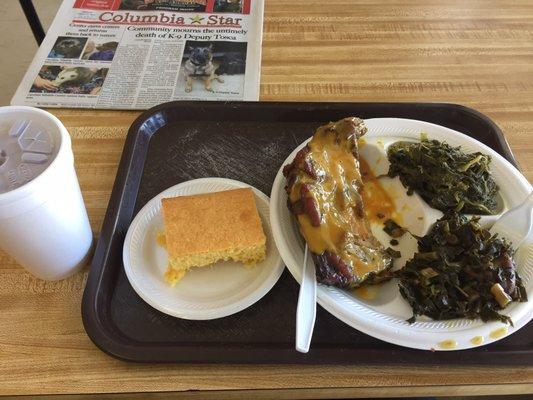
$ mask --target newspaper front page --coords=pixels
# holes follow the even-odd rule
[[[50,107],[128,109],[145,109],[170,100],[258,100],[264,0],[64,0],[44,40],[10,104]]]

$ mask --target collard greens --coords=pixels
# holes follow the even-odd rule
[[[509,317],[498,313],[512,301],[527,302],[526,291],[517,272],[513,257],[513,250],[507,241],[492,235],[478,224],[478,218],[470,220],[465,216],[454,214],[449,214],[438,220],[427,235],[418,239],[418,252],[398,273],[400,294],[411,304],[414,315],[410,321],[414,322],[416,315],[425,315],[437,320],[457,318],[480,318],[484,321],[498,320],[512,323]]]
[[[491,160],[490,156],[479,153],[466,154],[458,147],[453,147],[445,143],[434,140],[423,139],[419,142],[396,142],[388,148],[388,158],[390,162],[390,168],[387,175],[392,178],[398,176],[410,195],[415,191],[432,207],[445,212],[454,212],[468,214],[495,214],[497,207],[496,197],[498,188],[489,171],[489,167]]]

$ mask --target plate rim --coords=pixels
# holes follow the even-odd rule
[[[234,188],[251,188],[255,197],[267,205],[269,215],[265,215],[265,219],[270,223],[270,198],[260,190],[251,185],[233,179],[216,177],[204,177],[181,182],[165,189],[150,199],[139,211],[133,219],[128,228],[122,250],[122,262],[125,273],[130,284],[136,293],[142,300],[155,309],[170,316],[187,320],[211,320],[226,317],[247,309],[267,295],[278,281],[285,269],[285,265],[274,240],[273,235],[270,239],[272,252],[273,250],[277,259],[272,263],[271,272],[264,281],[257,289],[238,301],[225,306],[203,310],[194,310],[189,313],[160,304],[154,299],[147,295],[134,277],[130,252],[133,233],[143,217],[168,193],[173,192],[178,189],[208,183],[218,183],[225,184]],[[161,211],[154,213],[152,219]]]
[[[453,351],[478,348],[502,339],[517,331],[528,324],[533,317],[533,304],[530,305],[519,322],[504,335],[496,339],[491,338],[487,335],[483,344],[477,345],[460,345],[452,349],[446,349],[436,346],[441,339],[434,341],[432,348],[416,341],[405,340],[399,337],[400,333],[405,334],[410,329],[395,329],[394,334],[386,335],[377,330],[371,318],[354,318],[353,314],[333,300],[325,291],[330,290],[342,290],[337,288],[333,288],[319,284],[317,292],[317,302],[331,314],[351,327],[371,336],[384,341],[405,347],[424,350]],[[271,191],[272,205],[270,211],[271,226],[274,239],[287,268],[299,285],[301,281],[301,271],[296,266],[300,265],[288,249],[289,245],[285,242],[282,231],[281,217],[277,212],[279,198],[284,186],[284,178],[282,172],[284,165],[292,160],[299,149],[300,149],[312,138],[310,137],[297,146],[286,158],[278,170]],[[384,117],[386,118],[376,118],[364,119],[364,123],[399,123],[416,124],[450,133],[474,146],[481,151],[487,152],[494,158],[503,163],[506,169],[511,169],[521,185],[526,186],[531,190],[531,185],[515,166],[487,145],[463,133],[444,126],[416,119]],[[496,320],[486,324],[489,324],[497,324]],[[454,336],[451,331],[449,336]],[[434,332],[435,335],[441,332]],[[418,129],[421,127],[412,127]]]

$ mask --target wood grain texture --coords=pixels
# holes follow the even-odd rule
[[[267,101],[425,101],[460,103],[475,108],[491,117],[503,130],[527,178],[533,180],[533,1],[442,1],[438,0],[364,1],[266,0],[261,88],[261,99]],[[246,398],[300,398],[381,396],[533,393],[533,369],[513,367],[484,368],[337,366],[233,366],[187,365],[183,366],[127,364],[110,358],[95,347],[84,333],[80,315],[80,304],[87,271],[60,282],[43,282],[30,276],[4,253],[0,252],[0,395],[75,394],[205,390],[212,391],[212,398],[237,398],[240,392]],[[98,234],[107,205],[127,129],[138,113],[133,112],[73,110],[53,110],[68,128],[72,136],[78,174],[94,233]],[[208,398],[198,394],[193,398]],[[281,390],[275,394],[268,390]]]

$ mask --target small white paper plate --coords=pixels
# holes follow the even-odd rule
[[[267,252],[266,259],[253,267],[246,267],[242,264],[230,261],[217,263],[210,267],[192,268],[173,288],[164,281],[168,258],[166,250],[157,244],[157,234],[164,231],[161,203],[161,198],[189,195],[249,187],[251,186],[235,180],[219,178],[202,178],[178,184],[164,191],[149,201],[140,211],[131,224],[126,236],[123,249],[123,257],[125,272],[133,288],[141,298],[154,308],[169,315],[189,320],[206,320],[224,317],[245,309],[259,300],[270,291],[281,275],[285,267],[273,241],[269,217],[269,197],[252,187],[256,203],[267,240]]]
[[[456,350],[474,347],[496,341],[516,331],[528,323],[533,318],[533,244],[521,245],[517,255],[517,266],[530,300],[524,303],[513,303],[502,312],[512,317],[514,328],[498,322],[484,323],[480,320],[457,319],[446,321],[434,321],[428,318],[419,317],[415,323],[410,324],[405,321],[412,316],[412,310],[399,293],[396,279],[385,283],[373,300],[364,300],[348,291],[319,284],[317,291],[317,302],[329,312],[347,324],[369,335],[388,342],[412,348],[431,350]],[[391,118],[367,119],[368,132],[364,137],[365,144],[359,152],[377,176],[388,171],[387,146],[398,140],[420,141],[420,133],[426,133],[430,139],[444,141],[454,146],[461,146],[465,152],[482,152],[492,157],[491,172],[500,189],[500,213],[522,202],[531,191],[531,185],[510,163],[492,149],[466,135],[444,127],[421,121]],[[286,204],[287,198],[284,188],[285,179],[282,173],[283,166],[291,162],[296,154],[307,142],[306,140],[290,154],[281,167],[274,182],[271,195],[271,223],[276,244],[286,265],[296,280],[300,283],[304,252],[304,244]],[[399,181],[387,180],[387,186],[395,192],[396,208],[401,216],[405,226],[416,232],[427,230],[442,214],[428,206],[418,195],[408,196],[398,193],[405,190]],[[403,257],[395,262],[396,268],[407,261],[416,249],[416,241],[404,234],[397,249],[401,251]],[[373,232],[385,247],[389,247],[389,237],[384,234],[381,228],[377,229],[373,226]],[[482,217],[487,226],[494,221],[494,217]],[[479,342],[477,337],[483,337],[483,342]],[[450,342],[455,345],[446,346]]]

